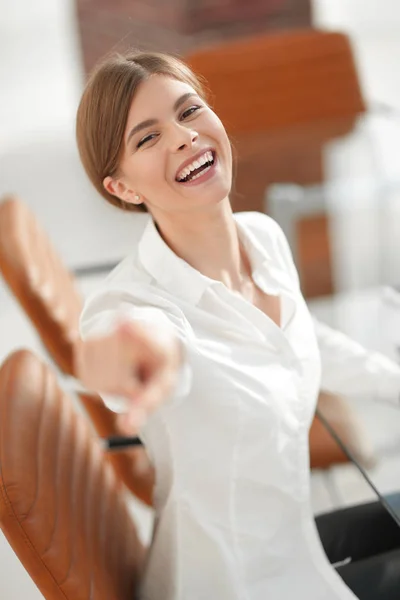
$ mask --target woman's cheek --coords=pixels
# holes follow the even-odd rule
[[[160,168],[158,163],[157,156],[152,155],[152,153],[145,153],[147,154],[142,156],[140,161],[138,161],[137,165],[135,170],[137,174],[136,180],[141,183],[137,186],[143,188],[143,186],[148,187],[149,183],[153,187],[159,181],[160,175],[159,177]]]

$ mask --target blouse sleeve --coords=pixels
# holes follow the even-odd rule
[[[370,351],[344,334],[314,319],[315,330],[321,355],[322,367],[322,376],[321,387],[327,391],[344,395],[361,395],[366,394],[371,395],[378,400],[390,401],[399,405],[400,397],[400,367],[392,360],[380,353]]]

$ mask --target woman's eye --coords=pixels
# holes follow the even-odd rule
[[[191,115],[203,107],[197,105],[193,105],[184,111],[181,115],[180,120],[184,120],[191,116]],[[154,134],[150,134],[146,136],[139,141],[137,145],[137,148],[139,148],[145,144],[153,140],[158,137],[159,134],[155,133]]]
[[[157,137],[158,134],[151,134],[143,138],[138,142],[137,147],[138,148],[139,148],[146,143]]]
[[[192,106],[183,112],[181,116],[181,119],[185,119],[201,108],[201,106],[193,105],[195,106]]]

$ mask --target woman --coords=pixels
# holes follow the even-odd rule
[[[82,342],[77,352],[78,373],[86,386],[99,390],[110,407],[122,411],[121,426],[127,433],[138,431],[156,468],[155,510],[156,526],[143,580],[142,598],[152,600],[239,599],[369,600],[397,598],[400,581],[400,533],[387,515],[375,504],[320,517],[316,527],[309,501],[308,431],[321,383],[328,392],[369,391],[399,401],[400,370],[386,358],[368,353],[355,343],[324,326],[313,324],[300,290],[297,275],[284,234],[272,219],[259,213],[232,214],[229,198],[232,181],[232,149],[223,125],[207,103],[200,80],[181,62],[167,55],[136,53],[110,58],[96,69],[88,82],[78,110],[77,137],[82,162],[93,184],[108,201],[126,210],[147,210],[151,216],[141,240],[132,243],[132,252],[87,301],[81,320]],[[350,563],[335,568],[332,564],[352,557]]]

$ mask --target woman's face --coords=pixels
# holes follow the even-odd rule
[[[130,108],[124,138],[124,148],[120,165],[121,177],[108,183],[114,187],[112,192],[124,200],[138,204],[144,202],[154,217],[159,212],[169,212],[197,210],[208,205],[217,203],[226,198],[230,191],[232,179],[232,159],[230,143],[223,125],[216,115],[188,84],[163,75],[154,75],[141,83]]]

